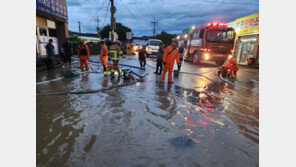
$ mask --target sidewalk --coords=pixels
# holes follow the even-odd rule
[[[40,58],[36,59],[36,70],[37,74],[39,72],[46,71],[47,69],[47,67],[45,63],[46,58]],[[58,68],[62,67],[63,63],[62,59],[60,58],[55,58],[55,60],[57,64],[56,63],[56,68]]]

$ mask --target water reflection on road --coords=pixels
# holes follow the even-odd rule
[[[180,74],[178,78],[174,78],[175,84],[160,84],[160,76],[153,75],[154,69],[149,68],[149,74],[144,81],[133,85],[109,90],[100,93],[90,94],[54,96],[43,96],[37,97],[37,166],[258,166],[259,152],[258,148],[259,136],[259,99],[258,86],[258,76],[241,70],[237,82],[250,89],[243,89],[221,81],[215,73],[209,73],[202,76],[194,76]],[[100,73],[86,73],[78,77],[61,80],[37,86],[37,93],[64,91],[79,91],[85,89],[97,89],[123,83],[123,80],[112,79]],[[58,69],[50,72],[42,72],[37,74],[37,81],[45,80],[63,76],[66,71]],[[200,72],[207,71],[213,67],[198,67],[185,62],[182,70],[194,69]],[[136,60],[125,60],[126,64],[139,65]]]

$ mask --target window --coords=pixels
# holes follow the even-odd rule
[[[49,29],[49,36],[52,37],[57,37],[56,30],[54,29]]]
[[[47,36],[47,32],[45,28],[39,28],[39,32],[40,36]]]
[[[193,38],[194,39],[198,39],[199,37],[200,30],[199,30],[195,32],[194,31]]]

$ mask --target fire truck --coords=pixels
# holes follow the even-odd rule
[[[195,65],[203,61],[214,61],[217,65],[221,65],[228,59],[232,57],[233,53],[233,48],[235,36],[234,28],[228,27],[228,25],[223,23],[213,22],[207,24],[196,27],[192,27],[191,33],[187,34],[182,37],[178,36],[179,40],[183,40],[187,44],[186,48],[187,52],[185,56],[185,60],[192,61]]]

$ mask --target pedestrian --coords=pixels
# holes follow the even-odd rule
[[[89,69],[88,63],[88,59],[90,55],[88,46],[85,44],[84,40],[81,39],[79,48],[78,49],[78,56],[80,59],[80,63],[81,71],[84,71],[84,67],[85,65],[85,70],[88,71]]]
[[[139,51],[139,60],[140,66],[145,68],[146,62],[147,53],[145,47],[141,47],[143,48]]]
[[[63,60],[63,66],[64,68],[67,62],[68,62],[71,69],[71,58],[73,53],[73,49],[71,44],[69,38],[66,38],[66,40],[63,44],[64,53],[65,53]]]
[[[118,56],[122,56],[124,59],[125,57],[123,54],[123,53],[120,48],[120,42],[118,41],[114,41],[110,47],[110,51],[108,52],[108,56],[112,61],[113,65],[110,76],[113,78],[114,78],[115,71],[117,71],[119,76],[121,75],[121,71],[119,67],[119,63],[120,57]]]
[[[168,83],[173,83],[172,78],[172,73],[175,61],[176,60],[179,66],[180,61],[179,54],[177,46],[178,44],[178,40],[175,38],[172,39],[172,44],[165,49],[165,52],[163,56],[163,61],[164,69],[162,74],[162,78],[161,82],[164,83],[166,74],[168,70]]]
[[[54,54],[54,47],[52,43],[53,43],[53,40],[51,39],[49,39],[49,42],[46,46],[47,61],[46,59],[47,70],[51,70],[53,68]]]
[[[102,63],[104,70],[102,71],[106,72],[107,70],[107,66],[108,66],[107,64],[108,58],[107,54],[108,56],[108,50],[106,45],[104,41],[101,41],[100,44],[100,59],[98,60],[102,61]]]
[[[160,43],[159,45],[159,49],[157,54],[157,58],[156,71],[155,70],[154,74],[161,75],[162,71],[163,62],[162,58],[163,60],[164,51],[165,53],[165,48],[163,47],[163,43]],[[159,68],[159,73],[158,71]]]
[[[177,49],[179,50],[180,62],[178,65],[178,71],[180,71],[182,65],[184,54],[185,56],[185,50],[186,52],[184,45],[184,43],[182,43],[180,47]]]

